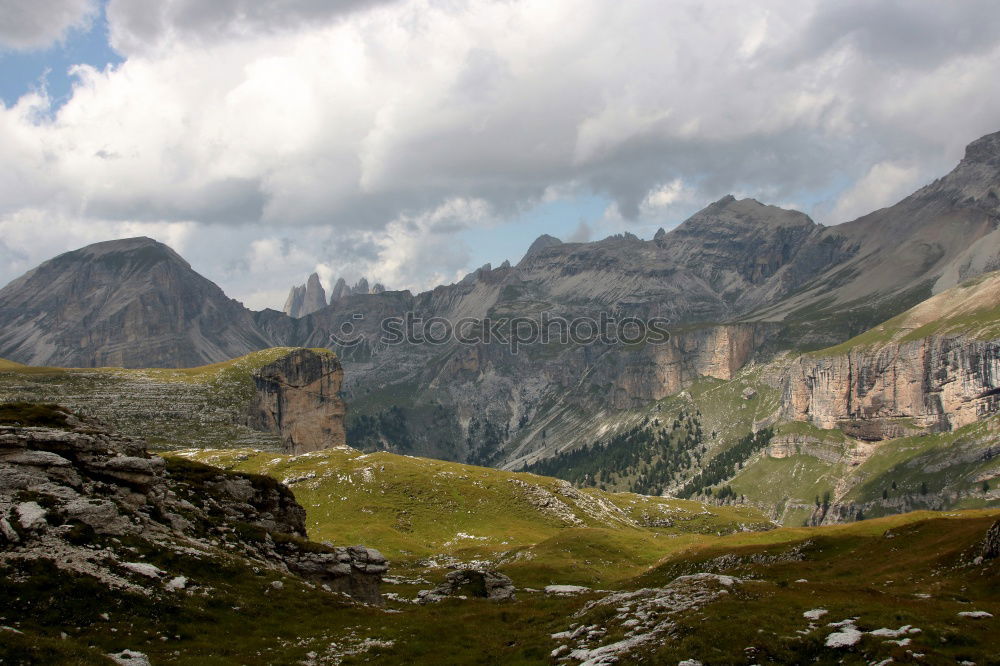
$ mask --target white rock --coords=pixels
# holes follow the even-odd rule
[[[187,582],[187,578],[183,576],[178,576],[173,578],[164,585],[165,589],[172,591],[176,591],[183,590],[186,586]]]
[[[584,593],[589,592],[590,588],[582,586],[570,585],[548,585],[544,590],[546,594],[561,596],[571,596]]]
[[[126,562],[121,564],[121,566],[135,573],[152,578],[158,578],[165,573],[157,567],[148,563],[141,563]]]
[[[132,650],[125,650],[119,653],[106,655],[117,664],[125,666],[151,666],[151,663],[145,654]]]
[[[24,529],[32,529],[45,523],[46,510],[34,501],[20,503],[17,507],[18,521]]]
[[[827,610],[822,608],[818,608],[807,611],[803,613],[803,617],[810,620],[818,620],[829,613]]]
[[[271,583],[271,588],[276,589],[274,590],[279,590],[283,589],[284,586],[282,581],[276,580]]]
[[[678,662],[678,666],[703,666],[701,661],[696,660],[692,659],[689,659]]]
[[[839,648],[849,647],[858,643],[863,636],[863,633],[853,626],[849,625],[844,627],[839,631],[833,633],[828,636],[825,643],[826,647]]]
[[[919,633],[921,629],[914,628],[910,625],[905,625],[897,629],[882,628],[868,632],[874,636],[892,638],[898,638],[908,633]]]
[[[982,619],[991,618],[994,616],[990,613],[985,611],[964,611],[958,613],[958,617],[962,617],[976,619]]]

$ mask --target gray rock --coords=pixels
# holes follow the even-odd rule
[[[46,451],[26,450],[2,455],[0,455],[0,463],[19,465],[25,465],[39,467],[66,467],[71,465],[70,461],[57,454]]]
[[[981,557],[986,560],[1000,557],[1000,521],[996,521],[989,529],[982,543]]]
[[[4,538],[7,541],[11,543],[16,543],[20,542],[20,538],[16,531],[6,518],[0,518],[0,533]]]
[[[68,520],[77,520],[91,527],[99,534],[120,535],[136,531],[135,526],[120,514],[116,505],[108,500],[94,498],[74,500],[64,505],[63,510]]]
[[[439,602],[449,597],[459,596],[485,598],[495,601],[511,601],[515,599],[515,588],[512,581],[508,576],[496,571],[473,569],[461,569],[448,573],[444,582],[432,590],[423,590],[418,593],[418,602],[423,604]]]

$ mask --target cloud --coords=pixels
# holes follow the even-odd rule
[[[144,2],[133,0],[109,0],[107,13],[112,29],[112,44],[121,52],[129,54],[147,52],[179,42],[207,45],[222,39],[242,38],[263,33],[278,33],[326,23],[351,13],[385,4],[395,0],[284,0],[264,2],[257,0],[150,0]]]
[[[872,166],[868,172],[850,188],[839,197],[829,217],[839,221],[849,221],[878,209],[894,204],[912,192],[922,183],[922,172],[917,166],[890,162],[881,162]]]
[[[588,221],[592,235],[624,228],[655,230],[731,191],[766,201],[817,201],[845,189],[839,201],[806,211],[822,222],[840,222],[950,168],[968,141],[999,127],[1000,30],[987,4],[942,2],[828,2],[653,0],[611,3],[594,0],[415,0],[342,2],[221,0],[110,1],[106,10],[112,42],[127,60],[104,70],[77,66],[71,99],[56,109],[41,91],[0,110],[0,219],[16,220],[21,211],[39,211],[72,227],[76,239],[136,226],[190,229],[190,252],[219,241],[227,247],[213,273],[232,293],[257,300],[260,290],[282,291],[318,267],[353,279],[362,275],[401,288],[420,288],[461,273],[476,252],[454,241],[455,230],[477,225],[504,233],[504,224],[552,197],[594,197],[612,202],[605,220]],[[30,235],[5,240],[9,249],[35,257]]]
[[[63,39],[71,29],[86,28],[97,12],[96,0],[0,0],[0,47],[21,50],[41,49]]]

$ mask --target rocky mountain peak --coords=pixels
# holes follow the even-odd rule
[[[249,348],[270,346],[244,306],[228,298],[219,287],[200,275],[172,249],[152,239],[142,237],[98,243],[54,257],[0,290],[0,320],[5,324],[0,339],[2,356],[30,363],[45,362],[65,366],[119,365],[124,366],[199,365],[222,357],[239,355]]]
[[[1000,167],[1000,131],[985,135],[967,145],[963,163],[972,163],[983,164],[995,167]]]
[[[317,274],[313,273],[308,277],[306,285],[293,286],[290,291],[284,307],[282,311],[294,318],[300,318],[324,308],[328,304],[324,289]]]
[[[304,306],[308,312],[313,312],[322,308],[327,305],[325,290],[320,282],[319,276],[315,273],[312,273],[307,280],[304,304]]]
[[[546,234],[542,234],[532,243],[522,259],[522,261],[548,248],[560,245],[562,245],[562,241],[556,237]]]
[[[168,246],[148,237],[136,237],[96,243],[77,250],[59,255],[45,264],[67,265],[73,263],[100,263],[113,269],[128,269],[134,267],[148,267],[161,262],[175,263],[187,269],[191,268],[189,263]]]
[[[744,232],[751,230],[761,230],[783,228],[812,228],[817,226],[807,215],[799,211],[763,204],[751,198],[737,200],[733,195],[727,195],[693,215],[680,225],[674,232],[680,235],[697,234],[709,230],[717,231],[722,228]]]

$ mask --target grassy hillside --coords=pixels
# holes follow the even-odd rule
[[[576,490],[567,483],[551,478],[386,453],[364,454],[345,448],[294,456],[248,450],[186,450],[171,454],[228,469],[266,474],[286,483],[306,510],[310,539],[344,545],[363,543],[377,547],[400,566],[433,571],[453,561],[487,561],[514,574],[527,585],[568,584],[602,585],[634,575],[669,551],[702,535],[773,527],[763,514],[754,508],[705,506],[696,502],[588,489]]]
[[[875,517],[921,509],[946,510],[960,508],[1000,507],[1000,414],[952,432],[928,434],[868,443],[851,440],[838,431],[823,431],[804,424],[791,424],[784,432],[797,432],[799,444],[779,457],[764,454],[748,465],[732,482],[732,487],[760,505],[775,507],[775,516],[787,525],[798,525],[808,518],[817,502],[826,496],[831,502],[852,506],[865,517]]]

